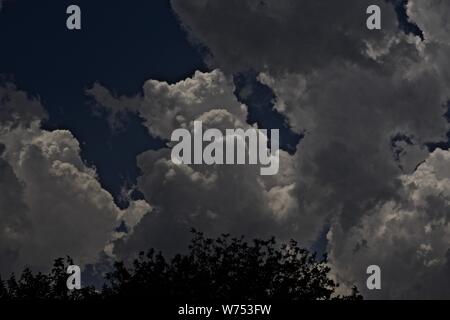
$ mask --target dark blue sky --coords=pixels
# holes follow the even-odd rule
[[[130,119],[124,131],[112,133],[104,117],[94,116],[91,106],[93,102],[83,92],[97,80],[119,94],[130,94],[138,92],[146,79],[155,79],[175,82],[189,76],[197,69],[206,70],[200,53],[187,42],[185,32],[181,29],[166,0],[134,1],[132,6],[128,1],[109,1],[101,0],[92,1],[16,0],[6,2],[0,17],[0,36],[3,48],[0,52],[0,73],[10,78],[23,90],[39,96],[49,115],[49,120],[44,126],[50,129],[69,129],[82,144],[82,156],[87,163],[96,166],[103,186],[117,197],[123,183],[133,183],[138,173],[136,165],[136,155],[148,149],[161,147],[161,142],[151,138],[135,116]],[[78,4],[82,11],[82,31],[69,31],[66,27],[66,8],[71,4]]]

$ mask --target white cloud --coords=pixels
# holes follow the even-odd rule
[[[97,83],[87,93],[95,98],[97,102],[111,111],[113,117],[119,116],[126,111],[137,112],[144,120],[150,134],[168,139],[174,129],[188,127],[189,121],[212,109],[225,109],[239,120],[244,123],[247,115],[245,106],[241,105],[233,94],[233,88],[230,80],[221,72],[217,70],[209,73],[196,72],[193,77],[173,84],[152,80],[146,81],[143,87],[143,96],[139,95],[132,97],[114,97],[108,89]]]
[[[38,101],[10,86],[0,88],[2,110],[13,111],[0,114],[0,189],[4,191],[0,196],[0,252],[0,272],[20,271],[25,264],[35,268],[45,269],[49,268],[54,258],[71,255],[79,265],[95,262],[99,254],[111,239],[114,229],[118,226],[120,218],[136,220],[143,215],[143,204],[133,204],[128,210],[122,211],[114,203],[112,196],[100,186],[94,169],[86,166],[80,156],[80,150],[78,142],[69,131],[62,130],[48,131],[40,129],[40,118],[46,113]]]
[[[262,177],[257,166],[245,165],[221,166],[193,165],[176,165],[171,162],[169,148],[156,151],[148,151],[138,156],[138,165],[143,173],[138,180],[138,187],[144,194],[145,198],[155,209],[153,213],[144,217],[136,227],[132,235],[121,239],[116,246],[116,253],[123,257],[131,255],[137,251],[153,247],[172,253],[187,248],[190,228],[194,227],[214,237],[222,233],[244,234],[250,237],[268,237],[276,234],[285,239],[301,233],[306,241],[314,237],[320,224],[315,223],[313,228],[311,217],[301,216],[298,212],[297,200],[294,196],[295,184],[292,173],[295,169],[294,158],[286,153],[281,151],[280,162],[280,173],[272,177]],[[153,80],[147,81],[144,86],[144,97],[132,98],[138,107],[132,108],[129,100],[123,97],[115,98],[99,85],[88,91],[99,103],[117,114],[125,110],[136,112],[143,118],[150,133],[169,139],[173,130],[182,127],[192,130],[194,120],[201,120],[204,128],[217,128],[221,130],[251,127],[246,123],[247,107],[239,103],[234,95],[234,84],[221,72],[217,70],[208,73],[196,73],[193,77],[171,85]]]

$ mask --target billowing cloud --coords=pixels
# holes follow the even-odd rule
[[[295,165],[287,153],[281,151],[279,175],[271,177],[261,177],[258,166],[252,165],[211,166],[203,165],[175,165],[170,159],[170,148],[160,150],[150,150],[138,156],[137,162],[143,174],[138,179],[138,189],[143,192],[146,200],[156,209],[151,214],[146,215],[136,227],[132,235],[122,239],[116,244],[115,253],[123,257],[129,256],[140,250],[155,247],[170,253],[186,249],[190,228],[196,228],[214,236],[224,233],[243,234],[250,236],[267,237],[275,234],[282,235],[285,240],[297,233],[304,233],[306,240],[315,228],[311,228],[309,219],[304,219],[297,214],[297,202],[294,196],[295,183],[292,178]],[[202,121],[204,129],[215,128],[221,130],[239,128],[247,129],[251,127],[246,123],[247,107],[239,103],[234,95],[234,84],[221,72],[216,70],[208,73],[197,72],[193,77],[171,85],[153,80],[147,81],[144,85],[144,95],[132,98],[115,97],[105,88],[97,84],[88,92],[98,103],[116,114],[126,111],[137,112],[143,119],[151,134],[170,140],[171,132],[178,128],[185,128],[191,131],[195,120]]]
[[[231,114],[235,116],[240,123],[245,123],[247,112],[246,107],[239,103],[233,93],[230,82],[221,71],[216,70],[209,73],[196,72],[193,77],[174,84],[152,80],[146,81],[143,87],[143,95],[137,95],[133,97],[115,97],[108,89],[97,83],[86,93],[93,97],[102,106],[108,108],[112,117],[112,124],[116,123],[125,112],[136,112],[145,120],[145,125],[151,135],[166,139],[170,138],[172,131],[178,128],[186,128],[190,121],[210,110],[224,108]]]
[[[382,291],[367,292],[365,285],[360,286],[366,295],[373,298],[419,299],[425,297],[429,299],[441,299],[450,296],[449,282],[450,278],[450,227],[449,223],[450,201],[450,152],[437,149],[412,174],[400,176],[405,193],[399,199],[380,203],[371,211],[361,216],[357,225],[346,231],[342,230],[339,224],[335,224],[328,235],[330,242],[330,254],[338,269],[340,278],[351,282],[364,283],[367,276],[361,266],[380,265],[382,272]]]
[[[405,35],[398,28],[393,6],[385,1],[352,1],[345,4],[329,1],[263,1],[259,2],[202,0],[188,2],[173,0],[172,5],[192,37],[210,50],[209,62],[228,73],[253,69],[260,72],[259,80],[272,88],[276,96],[275,106],[280,113],[284,114],[295,131],[306,133],[295,156],[295,195],[300,219],[311,221],[311,225],[327,223],[332,227],[328,236],[333,268],[337,274],[356,282],[368,297],[406,297],[449,296],[447,291],[428,291],[434,287],[439,288],[439,279],[444,271],[449,230],[446,220],[433,241],[415,231],[425,227],[434,215],[432,207],[418,208],[418,203],[411,201],[415,189],[405,182],[405,177],[418,175],[423,166],[417,166],[431,157],[426,146],[429,142],[446,141],[449,127],[444,115],[449,95],[448,38],[445,32],[445,13],[448,5],[441,1],[409,1],[408,12],[415,23],[424,30],[425,42],[412,35]],[[379,292],[364,291],[367,266],[378,262],[387,270],[385,289]],[[371,4],[378,4],[382,10],[382,31],[368,31],[365,26],[366,9]],[[408,225],[403,227],[386,225],[392,215],[400,215]],[[420,276],[421,286],[415,282],[410,283],[416,290],[403,282],[405,278],[394,275],[402,273],[411,277]],[[423,258],[416,264],[406,264],[412,256],[411,249]],[[409,220],[401,212],[418,212]],[[409,242],[399,236],[403,233],[416,240]],[[387,241],[383,241],[377,235],[381,229]],[[425,263],[430,269],[420,269]]]
[[[47,269],[54,258],[70,254],[80,266],[90,262],[95,262],[99,254],[112,238],[113,231],[120,223],[119,219],[129,220],[129,216],[143,216],[135,211],[142,212],[142,205],[133,204],[129,210],[122,211],[114,203],[112,196],[100,186],[94,169],[86,166],[80,156],[80,148],[78,142],[69,131],[62,130],[48,131],[40,129],[40,122],[45,112],[39,101],[11,85],[0,87],[0,164],[0,262],[0,269],[2,273],[21,270],[25,264],[34,268]]]
[[[156,211],[143,217],[131,236],[124,237],[116,244],[116,253],[123,256],[149,245],[172,249],[185,245],[187,228],[194,227],[210,233],[229,232],[251,236],[275,235],[282,239],[293,237],[306,246],[316,239],[323,228],[329,225],[328,242],[332,268],[341,282],[357,284],[367,298],[403,298],[448,297],[450,293],[439,284],[449,279],[449,227],[447,215],[447,151],[438,150],[430,155],[427,143],[445,141],[449,125],[445,118],[449,96],[448,42],[444,27],[447,5],[440,1],[411,0],[407,12],[424,32],[425,42],[413,35],[406,35],[399,29],[393,6],[385,1],[351,1],[345,4],[329,1],[230,1],[208,0],[182,1],[172,0],[172,6],[193,39],[209,49],[208,63],[221,69],[208,73],[196,73],[193,77],[172,85],[152,80],[145,82],[143,94],[132,97],[116,97],[98,83],[88,93],[115,115],[134,111],[143,118],[150,133],[168,139],[172,130],[180,127],[191,128],[194,120],[201,119],[208,126],[220,128],[246,126],[246,107],[239,104],[233,95],[234,87],[229,79],[232,73],[252,69],[259,72],[259,81],[270,87],[275,95],[275,108],[284,115],[294,131],[305,134],[295,155],[282,154],[281,174],[270,178],[261,178],[250,166],[176,166],[170,162],[168,149],[145,152],[137,158],[142,172],[137,185]],[[366,269],[371,263],[382,267],[383,289],[377,292],[365,290]],[[365,26],[366,8],[371,4],[378,4],[382,10],[382,31],[368,31]]]
[[[47,114],[39,101],[9,83],[0,87],[0,273],[21,269],[25,263],[38,268],[47,268],[53,258],[70,253],[80,265],[95,262],[102,251],[124,259],[141,250],[155,247],[170,253],[186,248],[190,228],[194,227],[213,236],[223,233],[244,234],[248,237],[265,237],[274,235],[283,240],[294,238],[306,247],[314,242],[324,228],[330,228],[327,236],[330,263],[337,278],[346,285],[356,283],[367,298],[448,298],[450,275],[450,231],[449,220],[450,182],[450,152],[438,149],[430,153],[428,143],[446,141],[449,124],[445,118],[450,92],[450,69],[447,61],[450,51],[447,19],[450,3],[437,0],[408,0],[407,11],[409,17],[423,32],[424,40],[399,30],[394,8],[389,1],[376,0],[322,1],[298,0],[256,1],[244,0],[171,0],[172,6],[192,40],[209,49],[208,64],[216,70],[194,75],[174,84],[153,80],[146,81],[141,92],[133,96],[117,96],[98,82],[86,93],[109,112],[111,124],[116,125],[130,112],[139,115],[151,135],[169,140],[173,129],[184,128],[192,131],[194,121],[202,121],[205,128],[251,128],[247,123],[248,108],[236,99],[232,77],[234,73],[250,70],[259,73],[258,80],[274,90],[274,106],[285,118],[293,130],[304,135],[295,155],[280,152],[280,172],[274,176],[261,176],[258,166],[242,165],[217,166],[195,165],[175,165],[170,158],[170,144],[161,150],[149,150],[136,157],[141,172],[137,187],[146,199],[132,202],[127,210],[119,209],[108,192],[101,187],[94,169],[86,165],[80,156],[80,145],[68,130],[43,131],[40,124]],[[366,268],[374,263],[382,269],[382,291],[365,290]],[[382,11],[382,30],[369,31],[366,27],[366,7],[378,4]],[[123,220],[128,233],[114,231]]]
[[[446,93],[441,86],[439,75],[430,68],[415,74],[405,75],[403,69],[398,70],[390,64],[391,71],[388,75],[381,70],[366,69],[359,66],[333,66],[321,72],[301,77],[288,75],[276,80],[272,79],[266,83],[271,84],[278,98],[277,103],[279,110],[286,114],[294,128],[305,130],[306,134],[300,145],[298,157],[300,170],[298,174],[299,198],[317,204],[316,209],[318,215],[326,213],[333,216],[340,215],[343,223],[348,224],[357,219],[358,213],[382,199],[394,197],[398,188],[398,176],[405,170],[412,170],[428,155],[424,143],[445,140],[448,124],[443,116],[445,109]],[[398,137],[410,137],[411,145],[397,141]],[[398,159],[394,151],[394,146],[400,147],[403,151]],[[420,66],[414,61],[405,61],[411,67]]]
[[[376,224],[389,223],[386,219],[396,207],[385,205],[379,210],[381,204],[403,203],[405,195],[411,197],[412,189],[406,187],[401,177],[414,171],[417,166],[429,156],[425,143],[432,141],[445,141],[448,124],[443,116],[448,93],[442,85],[444,81],[439,72],[435,72],[433,67],[417,61],[415,57],[410,60],[402,56],[403,65],[399,68],[386,63],[379,69],[367,69],[360,66],[333,66],[312,75],[289,75],[276,79],[262,75],[261,79],[272,86],[278,97],[277,108],[289,118],[294,127],[301,128],[307,132],[299,149],[298,159],[297,194],[301,212],[316,212],[315,216],[325,215],[332,225],[328,240],[331,260],[337,273],[357,284],[368,298],[417,298],[431,296],[443,297],[449,293],[439,289],[431,291],[433,287],[439,288],[439,279],[445,267],[422,270],[400,260],[409,258],[412,242],[398,237],[400,233],[413,233],[420,245],[427,245],[427,238],[421,238],[417,230],[425,227],[426,221],[422,219],[413,219],[407,228],[399,230]],[[372,264],[379,264],[383,271],[383,291],[365,291],[366,268]],[[444,225],[443,230],[437,237],[441,246],[439,254],[445,259],[448,229]],[[426,273],[414,283],[402,283],[407,279],[396,276],[401,273],[409,276]],[[377,236],[382,228],[389,242],[383,241]],[[423,215],[432,214],[433,208],[425,208]],[[357,231],[358,237],[351,233]]]

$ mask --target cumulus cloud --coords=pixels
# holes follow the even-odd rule
[[[446,96],[444,90],[440,87],[439,76],[431,69],[406,77],[402,70],[397,70],[392,66],[391,74],[379,73],[356,66],[334,66],[313,75],[306,75],[295,84],[289,75],[274,82],[273,87],[282,107],[281,111],[285,113],[294,127],[305,130],[306,134],[301,144],[298,156],[299,164],[299,198],[322,204],[317,207],[318,214],[323,214],[325,210],[334,215],[341,212],[346,224],[366,207],[382,198],[394,196],[398,187],[397,176],[404,170],[412,170],[428,155],[424,143],[444,140],[448,125],[444,117]],[[399,156],[403,164],[399,163],[393,153],[392,146],[397,136],[411,137],[412,145],[400,146],[404,152]],[[290,94],[303,86],[304,92],[298,95]]]
[[[410,195],[411,189],[406,187],[400,178],[403,174],[412,172],[429,154],[425,142],[445,140],[448,125],[443,116],[448,93],[442,86],[442,78],[432,67],[423,65],[414,58],[400,68],[385,64],[382,68],[389,67],[390,73],[371,70],[357,66],[333,66],[312,75],[289,75],[276,79],[261,76],[262,80],[271,85],[277,96],[277,108],[287,116],[295,127],[304,129],[306,133],[298,153],[299,168],[297,175],[297,194],[301,212],[315,212],[314,216],[326,215],[332,227],[328,238],[331,261],[337,273],[357,284],[368,298],[395,298],[439,296],[444,297],[445,292],[439,288],[439,276],[431,268],[426,276],[416,278],[416,292],[402,283],[398,273],[410,276],[422,273],[418,264],[412,265],[403,261],[403,267],[397,260],[406,259],[411,249],[409,239],[399,239],[400,230],[388,229],[383,236],[389,238],[391,242],[383,242],[376,236],[383,227],[376,224],[380,222],[385,223],[393,208],[387,205],[377,211],[381,203],[401,203],[405,194]],[[383,290],[377,292],[365,290],[365,268],[372,264],[379,264],[383,271]],[[409,222],[411,227],[400,231],[414,233],[417,240],[426,242],[415,229],[424,228],[425,220],[416,219]],[[442,248],[446,245],[446,238],[439,234]],[[431,214],[433,208],[427,208],[426,214]],[[356,228],[358,236],[351,235]],[[360,224],[364,225],[364,229],[357,229]],[[395,152],[395,147],[400,149],[399,153]],[[346,245],[351,237],[351,245]],[[357,259],[359,254],[365,259]],[[375,246],[379,250],[371,250]],[[407,265],[409,269],[401,269]]]
[[[450,292],[440,284],[449,279],[449,228],[447,211],[448,151],[438,150],[430,155],[427,143],[445,141],[449,125],[444,116],[449,96],[448,42],[445,24],[447,5],[442,1],[409,0],[408,11],[411,19],[424,31],[425,41],[412,35],[406,35],[399,29],[393,6],[385,1],[351,1],[345,4],[329,1],[235,1],[201,0],[187,1],[172,0],[172,6],[193,39],[209,49],[208,63],[221,69],[206,73],[196,73],[193,77],[174,84],[150,80],[144,84],[143,93],[132,97],[118,97],[97,83],[88,93],[101,105],[110,110],[113,120],[127,111],[141,115],[150,134],[168,139],[172,130],[181,127],[191,129],[193,120],[201,119],[208,126],[220,128],[246,126],[247,108],[236,101],[231,78],[232,73],[252,69],[259,72],[258,80],[273,89],[275,109],[284,115],[294,131],[305,134],[295,155],[282,154],[281,172],[276,177],[262,178],[252,166],[175,166],[169,159],[169,149],[148,151],[137,157],[142,173],[137,185],[155,210],[136,225],[133,234],[122,237],[116,244],[115,253],[123,256],[149,246],[173,249],[185,245],[187,237],[186,231],[190,226],[214,234],[225,232],[255,236],[275,235],[282,239],[293,237],[306,246],[316,239],[325,226],[329,226],[328,245],[333,270],[342,283],[357,284],[367,298],[403,298],[448,297]],[[382,267],[383,290],[377,292],[365,290],[366,267],[375,263]],[[376,3],[382,8],[382,31],[368,31],[365,26],[366,7]]]
[[[259,2],[202,0],[188,2],[172,0],[173,7],[192,37],[210,50],[209,63],[229,73],[252,69],[260,72],[259,80],[272,88],[276,96],[275,106],[279,112],[285,115],[294,131],[306,133],[295,156],[295,194],[299,217],[313,226],[328,223],[331,227],[328,240],[334,270],[345,278],[355,281],[368,297],[407,297],[448,296],[448,292],[440,289],[440,277],[448,268],[445,263],[448,246],[448,225],[445,221],[433,242],[425,234],[416,231],[434,223],[435,209],[429,206],[421,207],[413,200],[414,190],[404,177],[416,177],[424,167],[418,164],[431,159],[426,144],[430,142],[445,141],[449,126],[444,116],[449,95],[448,40],[445,19],[448,6],[444,1],[409,0],[408,10],[411,20],[424,30],[425,42],[412,35],[406,36],[398,28],[393,6],[385,1],[352,1],[345,4],[329,1],[263,1]],[[364,291],[366,267],[378,261],[386,271],[385,289],[377,293]],[[369,31],[365,27],[365,9],[372,3],[382,8],[382,31]],[[399,216],[406,226],[391,224],[398,219],[391,216]],[[419,280],[406,284],[406,274]]]
[[[155,210],[151,214],[144,216],[131,235],[123,238],[116,243],[115,253],[122,257],[132,256],[135,252],[151,247],[155,247],[171,253],[186,249],[190,228],[196,228],[214,236],[224,233],[245,234],[249,236],[267,237],[277,233],[287,239],[300,231],[306,234],[312,232],[308,222],[297,215],[297,202],[293,194],[295,184],[291,177],[295,166],[287,152],[280,152],[280,175],[272,177],[261,177],[258,166],[244,165],[220,166],[194,165],[175,165],[170,158],[170,149],[165,148],[160,150],[150,150],[138,156],[137,162],[143,174],[138,179],[138,188]],[[88,92],[98,103],[116,114],[125,111],[137,112],[143,119],[151,134],[169,139],[173,129],[184,128],[193,131],[193,121],[202,121],[204,129],[215,128],[221,130],[237,128],[251,128],[246,122],[247,112],[246,106],[239,103],[233,93],[235,88],[231,81],[221,72],[217,70],[207,73],[197,72],[190,78],[171,85],[153,80],[147,81],[144,85],[144,95],[136,98],[114,97],[106,88],[96,85]]]
[[[112,234],[120,219],[134,219],[142,215],[142,205],[132,205],[127,211],[120,210],[114,203],[112,196],[100,186],[94,169],[86,166],[80,156],[80,148],[78,142],[69,131],[63,130],[48,131],[40,129],[40,122],[45,113],[44,109],[38,100],[10,85],[0,87],[0,191],[0,262],[0,271],[4,273],[21,270],[25,264],[37,269],[47,269],[54,258],[70,254],[80,265],[95,262],[99,254],[112,238]]]
[[[232,91],[230,80],[221,72],[217,70],[209,73],[196,72],[193,77],[173,84],[152,80],[146,81],[143,87],[143,94],[139,94],[133,97],[115,97],[108,89],[97,83],[90,89],[86,93],[94,98],[102,106],[107,108],[112,116],[111,123],[116,123],[125,112],[136,112],[145,120],[145,124],[151,135],[160,137],[165,139],[169,138],[173,130],[177,128],[186,128],[193,119],[214,108],[224,108],[240,122],[245,123],[247,112],[246,108],[238,102]]]
[[[364,283],[366,277],[365,270],[359,267],[377,264],[382,268],[382,291],[369,293],[364,286],[360,286],[365,294],[373,298],[407,298],[411,299],[430,298],[441,299],[450,296],[450,251],[449,247],[450,239],[449,211],[450,199],[450,152],[437,149],[412,174],[400,176],[405,193],[398,200],[380,203],[370,212],[366,212],[359,220],[358,224],[344,232],[338,224],[334,224],[329,234],[331,257],[340,272],[339,276],[351,282]]]
[[[146,199],[132,202],[127,210],[119,209],[108,192],[100,185],[94,168],[89,167],[81,160],[79,141],[67,130],[45,131],[39,124],[47,115],[39,100],[9,84],[0,85],[0,266],[0,272],[14,271],[26,264],[45,269],[54,257],[70,254],[81,264],[96,262],[100,251],[123,259],[152,246],[170,252],[185,249],[192,226],[213,236],[226,232],[254,237],[276,236],[281,239],[295,238],[303,245],[310,245],[327,225],[330,261],[337,278],[345,284],[356,283],[367,298],[448,298],[450,275],[449,217],[450,185],[450,152],[438,149],[430,154],[427,144],[446,140],[449,124],[443,116],[446,111],[450,85],[448,15],[450,4],[437,0],[408,0],[407,11],[409,17],[424,32],[424,40],[399,31],[394,7],[388,1],[350,0],[345,2],[297,0],[262,1],[240,0],[171,0],[172,6],[191,38],[209,50],[208,63],[215,71],[197,72],[191,77],[173,84],[155,80],[146,81],[141,92],[133,96],[120,96],[98,83],[85,92],[110,113],[110,123],[117,126],[129,111],[140,116],[151,135],[169,140],[173,129],[184,128],[192,131],[194,121],[201,120],[205,128],[249,128],[247,107],[235,98],[232,74],[250,69],[259,73],[258,80],[271,88],[275,94],[274,105],[293,130],[304,135],[296,154],[280,153],[280,172],[275,176],[260,176],[258,167],[246,165],[217,166],[173,164],[170,159],[170,147],[146,151],[138,156],[137,163],[141,171],[137,187]],[[367,265],[379,264],[382,271],[382,291],[367,291],[365,285]],[[366,30],[366,7],[378,4],[382,11],[382,31]],[[122,220],[126,225],[128,233],[114,231]]]

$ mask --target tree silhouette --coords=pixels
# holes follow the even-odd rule
[[[215,239],[205,237],[203,233],[192,230],[193,237],[187,254],[179,254],[168,261],[161,252],[150,249],[147,253],[141,252],[129,267],[123,261],[115,262],[112,271],[105,276],[106,281],[101,291],[91,287],[70,291],[66,288],[67,266],[74,263],[69,257],[56,259],[52,271],[47,275],[40,273],[34,274],[28,269],[24,270],[18,281],[13,274],[7,282],[0,280],[0,300],[34,300],[38,299],[63,301],[100,299],[105,300],[146,298],[186,302],[205,301],[258,300],[285,301],[308,300],[353,300],[362,299],[355,286],[350,296],[336,296],[335,291],[338,286],[329,276],[330,269],[327,264],[326,256],[319,260],[307,250],[300,248],[296,242],[292,240],[286,244],[278,245],[274,238],[263,240],[256,239],[249,243],[243,238],[232,238],[227,233]]]
[[[0,279],[0,300],[6,301],[25,300],[35,301],[36,300],[54,300],[59,301],[86,300],[98,297],[98,293],[95,292],[95,288],[91,287],[82,288],[81,290],[71,291],[67,289],[66,283],[68,276],[66,272],[68,266],[73,264],[72,258],[68,257],[66,259],[60,258],[56,259],[50,274],[45,274],[39,273],[33,274],[29,268],[25,268],[18,281],[14,274],[5,282]]]

